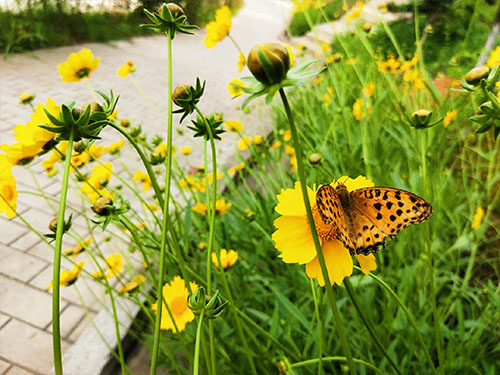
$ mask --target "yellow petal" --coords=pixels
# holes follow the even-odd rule
[[[309,262],[315,257],[316,253],[313,240],[307,221],[306,217],[282,216],[275,220],[274,225],[279,229],[273,233],[272,238],[276,245],[277,250],[282,253],[278,256],[286,263],[296,263],[303,264]]]
[[[281,193],[277,196],[278,202],[279,202],[275,208],[276,212],[282,215],[298,216],[305,217],[306,213],[305,206],[303,200],[300,184],[300,182],[296,182],[294,189],[282,189]],[[315,187],[314,190],[307,187],[307,191],[311,205],[314,206],[316,198],[316,191]]]
[[[373,253],[365,256],[365,255],[360,254],[355,256],[361,268],[363,273],[367,275],[369,272],[377,269],[376,259]]]
[[[345,277],[352,275],[353,266],[353,262],[348,250],[344,247],[340,241],[336,240],[324,241],[322,248],[328,274],[331,282],[340,285]],[[312,261],[306,264],[306,273],[311,278],[317,278],[319,285],[324,286],[325,284],[317,256]]]
[[[359,176],[354,179],[350,178],[347,176],[343,176],[339,178],[338,177],[338,181],[342,183],[347,187],[348,191],[352,191],[360,188],[369,187],[373,187],[375,184],[370,180],[363,176]],[[335,187],[337,185],[337,181],[333,181],[331,185]]]

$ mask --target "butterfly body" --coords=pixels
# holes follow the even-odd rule
[[[367,254],[378,251],[380,247],[385,245],[386,237],[391,238],[409,225],[423,222],[431,216],[433,211],[431,205],[422,198],[412,193],[400,189],[380,187],[372,187],[357,189],[349,192],[345,185],[339,183],[336,188],[329,185],[323,185],[318,191],[316,197],[317,208],[322,219],[325,224],[332,225],[336,232],[336,236],[352,254]]]

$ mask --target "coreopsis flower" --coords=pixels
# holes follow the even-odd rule
[[[401,62],[393,56],[389,56],[389,59],[386,61],[377,62],[378,67],[378,71],[382,72],[387,73],[395,74],[399,72],[399,69],[401,65]]]
[[[188,308],[187,301],[189,294],[185,281],[179,276],[175,276],[171,282],[162,287],[163,301],[160,328],[164,330],[172,330],[172,332],[179,332],[185,330],[186,324],[194,320],[194,313]],[[199,286],[194,282],[189,282],[190,290],[194,291]],[[152,310],[156,312],[158,301],[151,306]],[[172,315],[172,318],[167,310],[167,305]]]
[[[362,98],[358,98],[354,104],[353,105],[353,109],[352,111],[354,116],[357,121],[361,121],[366,115],[366,113],[364,110],[364,103]]]
[[[237,252],[232,249],[228,251],[225,249],[221,249],[220,252],[220,259],[222,267],[225,270],[231,267],[235,264],[238,259],[238,252]],[[212,252],[211,257],[213,263],[218,270],[219,268],[219,263],[215,252]]]
[[[243,124],[240,122],[238,121],[228,120],[224,123],[227,130],[234,133],[241,133],[243,129]]]
[[[500,64],[500,46],[498,46],[491,52],[490,56],[487,61],[486,65],[491,69]]]
[[[105,260],[106,263],[105,268],[108,272],[107,274],[107,278],[110,278],[119,274],[123,268],[123,258],[121,254],[119,254],[115,253],[107,257]]]
[[[240,88],[246,85],[245,84],[244,82],[240,80],[235,78],[229,82],[227,89],[230,95],[234,98],[242,95],[244,91]]]
[[[350,59],[346,61],[346,65],[350,65],[351,66],[356,64],[357,63],[357,59],[355,58],[351,58],[353,59]]]
[[[77,244],[74,248],[69,248],[64,251],[64,255],[68,256],[72,256],[74,259],[78,255],[83,251],[84,251],[91,245],[93,241],[93,237],[88,237],[87,239],[82,242]]]
[[[290,130],[286,130],[283,135],[283,141],[287,142],[291,140],[292,134],[291,136],[291,132]],[[331,92],[329,91],[332,96],[333,96],[333,92]]]
[[[371,82],[367,84],[367,86],[362,89],[362,91],[363,95],[367,98],[373,96],[375,89],[375,83],[373,82]]]
[[[125,284],[119,289],[119,293],[128,293],[130,294],[135,292],[141,284],[142,284],[147,280],[145,276],[143,275],[136,275],[133,280]]]
[[[215,21],[209,22],[206,27],[207,35],[204,41],[207,48],[212,48],[221,41],[228,35],[230,31],[232,26],[231,15],[231,11],[228,6],[223,6],[215,11]]]
[[[120,141],[112,143],[109,146],[105,147],[104,148],[104,152],[112,154],[112,155],[118,153],[121,148],[122,148],[124,144],[124,140],[120,140]]]
[[[60,276],[60,280],[59,282],[60,286],[69,286],[73,284],[77,279],[81,272],[85,263],[85,260],[73,266],[75,267],[71,270],[62,270]],[[45,289],[49,290],[53,288],[53,280],[51,280],[51,282]]]
[[[246,64],[246,60],[244,55],[241,53],[240,52],[238,62],[237,64],[238,68],[238,72],[241,73]]]
[[[190,146],[183,146],[185,147],[180,147],[180,150],[183,155],[189,155],[192,151],[192,147]]]
[[[443,123],[444,127],[448,127],[449,126],[451,122],[455,120],[457,116],[457,110],[453,110],[448,112],[447,112],[443,120]]]
[[[152,187],[152,183],[150,178],[149,175],[141,171],[136,171],[133,176],[132,180],[136,182],[142,182],[143,184],[143,186],[142,191],[146,191],[150,189]]]
[[[16,165],[26,160],[30,160],[39,154],[45,152],[50,146],[56,134],[40,127],[39,125],[52,125],[44,110],[46,110],[54,116],[58,116],[60,108],[50,97],[45,105],[39,104],[35,107],[35,112],[31,114],[31,120],[24,125],[16,125],[14,129],[15,136],[14,137],[18,142],[12,145],[1,145],[0,147],[7,155],[11,164]]]
[[[418,55],[414,55],[412,59],[404,62],[403,63],[400,68],[400,71],[404,72],[413,69],[416,65],[419,59]]]
[[[473,219],[471,226],[472,229],[477,229],[481,226],[483,218],[484,218],[485,214],[485,213],[484,209],[480,206],[478,206],[474,214]]]
[[[16,185],[16,181],[12,174],[12,165],[6,155],[0,153],[0,213],[5,212],[6,216],[10,219],[15,216],[15,211],[17,207],[17,198],[18,194]]]
[[[346,17],[346,23],[349,23],[358,18],[363,10],[364,6],[364,2],[358,1],[357,1],[355,6],[351,9],[349,13]]]
[[[250,136],[245,136],[241,138],[238,143],[238,150],[242,151],[248,148],[250,145],[252,141],[252,137]]]
[[[245,165],[243,162],[236,165],[237,166],[232,167],[227,170],[227,173],[231,175],[232,174],[237,173],[239,171],[244,169]]]
[[[194,212],[198,213],[203,216],[206,216],[207,212],[207,205],[199,201],[194,204],[196,205],[191,208]]]
[[[258,146],[262,144],[264,140],[263,136],[261,135],[257,135],[253,137],[252,141],[254,145]]]
[[[272,236],[277,248],[280,253],[279,257],[286,263],[306,264],[306,274],[311,278],[316,278],[321,286],[325,284],[319,263],[312,235],[310,229],[302,196],[300,185],[298,181],[293,189],[283,189],[277,197],[279,202],[275,209],[281,216],[273,222],[277,229]],[[348,249],[336,238],[331,226],[324,224],[314,203],[316,199],[316,189],[307,187],[307,191],[312,207],[314,223],[318,234],[327,269],[331,282],[340,285],[345,277],[351,276],[353,269],[353,261]],[[343,177],[338,180],[347,179],[345,185],[349,191],[364,187],[374,186],[373,182],[361,176],[354,179]],[[354,255],[365,274],[376,269],[375,257],[372,253],[367,256],[363,255]]]
[[[61,75],[61,79],[65,82],[76,82],[80,81],[84,78],[90,77],[90,73],[95,70],[99,66],[100,60],[99,58],[95,58],[90,50],[84,47],[80,52],[76,53],[72,53],[66,61],[58,65],[58,69]]]
[[[35,96],[34,94],[28,92],[24,92],[20,95],[19,99],[21,104],[28,104],[32,102],[34,100]]]
[[[132,61],[127,61],[118,71],[118,76],[123,78],[127,77],[130,73],[132,73],[136,71],[136,69]]]
[[[330,95],[325,93],[326,94],[323,94],[322,98],[324,102],[324,106],[328,106],[331,105],[332,102],[331,97]]]
[[[218,215],[225,215],[232,206],[232,203],[226,203],[225,199],[221,197],[221,199],[216,200],[215,208],[217,216]],[[195,206],[192,207],[192,210],[204,216],[207,214],[207,205],[203,203],[199,202],[196,202]]]
[[[421,77],[419,74],[419,69],[412,69],[414,70],[409,70],[405,71],[403,77],[404,81],[413,83],[413,88],[418,91],[419,90],[424,88],[425,86],[425,78]]]
[[[53,148],[49,157],[41,163],[41,166],[46,169],[47,173],[51,174],[50,173],[53,169],[56,164],[62,159],[63,155],[65,155],[67,147],[67,141],[61,141],[57,146]]]
[[[179,185],[183,190],[187,190],[190,189],[195,191],[204,192],[205,192],[205,183],[197,180],[191,176],[185,176],[184,178],[179,181]]]

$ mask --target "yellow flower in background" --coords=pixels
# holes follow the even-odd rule
[[[211,48],[213,47],[227,36],[232,27],[231,16],[231,11],[228,6],[223,6],[217,10],[215,14],[215,21],[209,22],[206,27],[207,35],[204,41],[207,48]]]
[[[104,153],[105,150],[103,146],[92,144],[86,152],[92,157],[90,158],[96,159],[100,158]]]
[[[485,213],[484,209],[480,206],[478,206],[475,212],[471,226],[472,229],[477,229],[481,226],[483,218],[484,218],[485,214]]]
[[[112,122],[117,118],[118,113],[118,109],[116,108],[115,108],[111,115],[108,116],[107,119]]]
[[[57,146],[53,148],[50,155],[48,159],[44,160],[41,164],[42,167],[45,168],[48,173],[54,168],[55,164],[61,160],[63,155],[65,155],[67,148],[68,141],[61,141]]]
[[[136,171],[133,176],[132,179],[133,181],[138,182],[142,182],[143,184],[143,186],[142,191],[146,191],[150,189],[152,187],[152,183],[148,175],[145,173],[141,171]]]
[[[400,59],[395,59],[394,56],[390,56],[388,60],[386,61],[377,62],[378,67],[378,71],[382,72],[387,73],[395,74],[399,72],[399,69],[402,63],[398,60]]]
[[[140,285],[146,281],[147,280],[145,276],[143,275],[136,275],[133,280],[125,284],[119,289],[119,293],[132,293],[136,291]]]
[[[193,177],[191,176],[185,176],[184,178],[179,181],[179,186],[184,190],[186,190],[191,189],[195,191],[204,192],[205,190],[205,186],[204,181],[200,182]]]
[[[116,154],[123,146],[124,144],[124,140],[120,140],[120,141],[113,143],[106,147],[104,147],[104,152],[112,154]]]
[[[225,215],[232,206],[232,203],[226,203],[225,199],[221,198],[216,201],[215,210],[216,208],[216,214],[219,215]],[[201,202],[196,202],[195,206],[192,207],[192,211],[196,212],[203,216],[206,216],[207,212],[207,205]]]
[[[229,120],[224,122],[225,125],[227,130],[234,133],[241,133],[243,129],[243,125],[242,123],[238,121]]]
[[[400,68],[401,71],[403,72],[408,71],[415,67],[418,61],[419,60],[418,55],[414,55],[414,56],[411,60],[403,62],[403,63]]]
[[[318,85],[323,79],[323,77],[321,76],[316,76],[313,81],[314,85]]]
[[[491,52],[490,56],[487,61],[486,65],[491,69],[497,65],[499,65],[500,63],[500,46],[498,46]]]
[[[414,70],[409,70],[404,73],[403,77],[404,81],[413,83],[413,88],[418,91],[419,90],[425,87],[425,78],[422,78],[419,74],[419,69],[412,69]]]
[[[263,143],[264,139],[262,135],[257,135],[253,137],[253,143],[257,146],[261,145]]]
[[[366,114],[364,110],[364,103],[362,98],[358,98],[354,104],[353,105],[353,114],[355,118],[357,121],[361,121],[366,115]]]
[[[225,270],[231,267],[235,264],[238,259],[238,253],[232,249],[228,251],[225,249],[221,249],[220,252],[220,259],[222,267]],[[211,257],[213,263],[216,268],[219,269],[219,263],[215,252],[212,252]]]
[[[243,162],[227,170],[228,174],[232,174],[236,173],[241,170],[244,169],[245,165]]]
[[[282,142],[281,141],[277,141],[275,142],[270,146],[269,151],[272,151],[281,147],[282,146]]]
[[[362,92],[366,98],[373,96],[375,88],[375,83],[373,82],[371,82],[367,84],[367,86],[362,89]]]
[[[293,189],[283,189],[278,196],[278,204],[275,209],[281,216],[273,222],[277,230],[271,235],[277,249],[281,253],[279,257],[286,263],[306,264],[306,272],[308,277],[317,279],[320,286],[325,284],[318,261],[314,243],[307,218],[300,185],[297,181]],[[331,282],[340,285],[344,278],[350,276],[353,270],[353,261],[348,249],[344,247],[342,243],[335,238],[335,233],[332,233],[331,226],[324,224],[314,203],[316,199],[316,189],[307,188],[309,199],[312,204],[314,223],[317,229],[328,272]],[[345,186],[350,191],[363,187],[374,186],[373,182],[361,176],[354,179],[349,179],[344,176],[338,180],[346,180]],[[364,273],[377,269],[373,253],[367,256],[361,255],[355,255]]]
[[[18,193],[15,179],[12,174],[12,165],[6,155],[0,154],[0,213],[5,212],[6,216],[10,219],[15,216],[15,211],[17,207],[17,199]]]
[[[238,62],[237,64],[238,68],[238,72],[241,73],[246,64],[246,60],[244,55],[241,53],[240,52]]]
[[[330,95],[326,94],[323,94],[322,99],[323,97],[324,104],[323,102],[324,106],[328,106],[331,105],[332,101]]]
[[[183,155],[189,155],[192,151],[192,147],[190,146],[183,146],[185,147],[181,147],[180,150]]]
[[[24,92],[20,95],[19,99],[21,104],[28,104],[32,102],[34,100],[35,96],[34,94],[28,92]]]
[[[238,143],[238,150],[242,151],[248,148],[250,145],[252,141],[252,137],[250,136],[245,136],[241,138]]]
[[[449,126],[451,122],[455,120],[457,116],[457,110],[453,110],[448,112],[447,112],[443,120],[443,123],[444,127],[448,127]]]
[[[190,309],[188,308],[187,301],[189,294],[185,281],[179,276],[175,276],[171,282],[162,287],[163,301],[160,328],[164,330],[172,330],[172,332],[176,333],[176,326],[178,332],[183,331],[188,323],[194,320],[194,315]],[[191,291],[197,290],[198,286],[195,282],[190,282],[189,284]],[[156,312],[158,301],[151,306],[152,310]],[[166,306],[168,306],[173,318],[173,321],[168,311]]]
[[[290,130],[286,130],[283,135],[283,141],[288,142],[291,138],[291,132]],[[333,93],[332,94],[333,96]]]
[[[200,202],[196,202],[195,206],[194,206],[190,209],[195,212],[198,213],[203,216],[206,216],[207,212],[207,206],[204,204]]]
[[[349,23],[358,18],[363,10],[364,6],[364,3],[360,1],[357,1],[355,6],[352,8],[351,9],[349,13],[346,17],[346,23]]]
[[[355,58],[351,58],[353,59],[350,59],[347,61],[346,62],[347,65],[355,65],[357,63],[357,59]]]
[[[65,82],[77,82],[84,78],[90,77],[90,73],[95,70],[99,66],[100,60],[99,58],[94,59],[92,52],[89,49],[85,48],[77,53],[72,53],[66,61],[58,65],[58,69],[61,75],[61,79]]]
[[[118,71],[118,76],[123,78],[127,77],[130,73],[132,73],[136,71],[136,69],[132,61],[127,61]]]
[[[59,281],[60,286],[69,286],[73,284],[77,279],[81,272],[86,261],[82,261],[81,263],[75,264],[73,269],[71,270],[62,270],[60,276],[60,283]],[[49,290],[53,288],[53,280],[51,280],[51,282],[45,289]]]
[[[105,268],[108,272],[106,277],[111,278],[119,274],[123,268],[123,258],[121,254],[119,254],[115,253],[107,257],[105,260],[106,263]]]
[[[78,255],[83,251],[85,251],[88,246],[93,243],[93,239],[92,237],[88,237],[87,239],[82,242],[77,244],[74,248],[69,248],[64,251],[64,255],[69,256],[71,255],[74,259]]]
[[[324,41],[321,45],[321,49],[323,53],[330,52],[331,50],[331,45],[329,43],[325,42]]]
[[[82,187],[81,185],[80,191],[88,196],[89,200],[93,202],[98,199],[100,195],[106,195],[102,194],[102,190],[108,183],[113,174],[112,169],[113,167],[111,163],[108,162],[102,165],[95,165],[93,169],[90,177],[86,181],[82,182]]]
[[[52,115],[57,118],[61,108],[49,97],[45,105],[40,103],[35,107],[35,112],[31,114],[31,119],[24,125],[16,125],[13,130],[16,135],[13,138],[19,142],[12,145],[1,145],[0,147],[7,155],[11,164],[16,165],[24,159],[30,159],[36,156],[40,153],[44,151],[44,147],[56,136],[56,133],[51,132],[40,127],[37,125],[45,125],[54,126],[49,120],[44,110],[45,109]]]

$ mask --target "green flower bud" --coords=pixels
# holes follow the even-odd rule
[[[315,165],[320,164],[321,160],[321,155],[317,153],[314,153],[309,156],[308,160],[311,165]]]
[[[97,215],[102,216],[109,216],[110,212],[109,208],[106,206],[110,206],[114,203],[113,202],[109,197],[103,197],[105,196],[98,198],[92,207],[92,209]]]
[[[77,154],[84,152],[86,149],[86,144],[84,142],[80,141],[75,143],[74,144],[73,149]]]
[[[284,80],[290,67],[290,57],[287,49],[284,45],[277,43],[263,43],[254,47],[250,52],[247,59],[247,65],[249,69],[258,81],[268,85],[276,84]]]
[[[423,108],[412,113],[411,118],[412,126],[418,129],[425,128],[429,126],[431,120],[432,112]]]
[[[493,106],[490,100],[481,104],[475,113],[475,115],[490,114],[493,108]]]
[[[73,108],[71,112],[72,112],[73,118],[76,120],[78,120],[83,113],[83,111],[82,110],[77,108]]]
[[[50,231],[54,232],[55,233],[57,229],[57,223],[58,219],[57,218],[53,218],[50,222],[48,227]]]
[[[86,110],[89,105],[90,107],[90,114],[92,114],[96,112],[103,112],[103,108],[99,103],[95,102],[88,102],[84,104],[81,109],[84,111]]]
[[[130,125],[130,121],[126,118],[122,118],[120,121],[120,125],[125,128],[129,127]]]
[[[188,299],[188,306],[195,315],[199,315],[203,312],[205,318],[213,319],[219,316],[227,305],[229,301],[222,301],[218,290],[211,296],[206,295],[205,291],[203,287],[198,287],[196,290],[189,294]]]
[[[166,6],[174,18],[177,18],[184,15],[185,14],[183,8],[178,5],[174,3],[167,3]],[[158,13],[160,13],[161,15],[163,5],[159,10]],[[166,17],[163,15],[162,15],[162,16]]]
[[[189,100],[191,91],[193,88],[191,85],[187,84],[183,84],[176,87],[173,92],[172,97],[173,102],[178,106],[182,106],[183,102],[183,100]]]
[[[486,66],[481,66],[471,70],[464,76],[464,80],[470,85],[474,85],[478,84],[481,80],[488,77],[490,71],[488,67]]]

